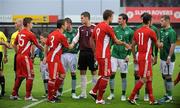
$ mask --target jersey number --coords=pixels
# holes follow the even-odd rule
[[[139,45],[143,45],[144,39],[143,41],[144,37],[144,33],[138,33],[139,41]]]
[[[24,34],[20,34],[19,37],[19,43],[18,41],[19,45],[19,46],[23,46],[24,45],[24,41],[23,37],[25,37],[25,35]]]
[[[51,40],[50,43],[51,41],[51,46],[50,47],[52,48],[54,44],[53,45],[54,40],[54,36],[51,36]]]

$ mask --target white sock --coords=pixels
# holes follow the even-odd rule
[[[81,75],[81,94],[87,95],[86,94],[86,90],[87,84],[86,86],[87,80],[87,79],[86,75]]]

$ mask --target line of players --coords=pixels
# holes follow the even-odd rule
[[[41,45],[38,44],[34,34],[30,31],[32,28],[32,18],[26,18],[23,20],[16,21],[21,25],[19,28],[19,33],[13,36],[19,36],[10,44],[14,44],[14,48],[17,49],[15,59],[17,68],[15,69],[16,73],[16,78],[12,94],[9,99],[20,99],[18,93],[19,88],[24,78],[26,79],[26,93],[25,100],[37,101],[38,100],[32,97],[31,93],[34,76],[32,60],[34,57],[32,53],[31,41],[40,49],[43,50],[42,45],[44,45],[45,54],[40,56],[41,60],[40,69],[42,73],[42,77],[44,81],[45,93],[48,94],[48,100],[51,102],[60,102],[60,99],[56,97],[62,94],[63,83],[65,76],[65,72],[67,72],[69,67],[71,72],[72,82],[72,98],[76,99],[83,98],[87,98],[86,91],[87,80],[86,75],[87,66],[92,74],[92,80],[94,87],[89,93],[96,101],[97,104],[104,104],[103,95],[109,79],[110,77],[110,85],[111,95],[106,99],[112,100],[114,97],[114,83],[115,73],[119,67],[121,72],[122,84],[122,93],[121,100],[126,101],[126,93],[127,83],[126,78],[128,71],[128,64],[131,51],[130,44],[132,44],[132,50],[135,66],[135,75],[136,85],[131,95],[128,99],[129,102],[133,104],[137,104],[135,100],[139,95],[138,91],[145,82],[146,84],[146,92],[144,100],[148,102],[150,97],[150,104],[157,104],[152,94],[152,64],[157,64],[157,57],[158,47],[160,47],[161,70],[165,85],[166,90],[166,94],[163,98],[164,101],[168,102],[172,101],[172,73],[173,73],[175,57],[174,52],[176,38],[176,34],[170,25],[170,20],[169,16],[162,16],[161,23],[162,28],[159,34],[156,27],[151,24],[152,16],[145,12],[141,17],[142,19],[142,23],[135,32],[127,25],[128,19],[127,14],[119,14],[118,21],[119,25],[113,29],[108,25],[112,22],[114,13],[110,10],[106,10],[103,14],[104,21],[97,25],[91,24],[89,12],[83,12],[81,15],[81,20],[83,25],[76,30],[72,27],[72,23],[71,19],[67,18],[63,20],[58,20],[57,25],[57,29],[48,35],[47,33],[43,33],[40,37]],[[78,69],[80,70],[81,78],[81,94],[77,97],[75,92],[76,86],[76,70],[78,47],[80,50],[78,64]],[[110,37],[115,43],[112,48],[112,56],[110,53],[110,42]],[[96,60],[99,66],[99,79],[96,78],[96,71],[97,69]],[[158,37],[161,43],[160,45],[157,40]],[[137,46],[136,51],[134,46]]]

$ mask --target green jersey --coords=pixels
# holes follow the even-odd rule
[[[77,30],[73,28],[72,29],[71,31],[64,31],[64,35],[65,35],[69,43],[71,43],[77,32]],[[73,49],[63,48],[63,53],[72,53],[77,54],[78,52],[79,47],[78,49],[79,45],[77,43]]]
[[[43,51],[40,51],[39,54],[40,61],[43,61],[44,57],[44,55]]]
[[[152,46],[153,50],[153,56],[157,56],[158,54],[158,49],[153,42]],[[156,34],[158,40],[159,38],[159,30],[153,25],[151,25],[150,27]],[[142,24],[138,25],[136,29],[138,29],[144,25],[145,24]]]
[[[171,44],[175,44],[176,42],[176,32],[174,31],[172,27],[167,28],[169,29],[163,29],[165,28],[160,29],[160,42],[163,42],[163,48],[160,49],[160,59],[166,61],[169,54],[170,49],[171,45]],[[173,53],[171,57],[171,62],[174,62],[175,60],[175,53]]]
[[[131,28],[127,26],[124,28],[123,29],[121,25],[120,25],[116,27],[115,26],[114,30],[116,37],[120,40],[125,42],[129,44],[130,43],[132,42],[132,39],[134,32]],[[112,50],[112,57],[114,57],[120,59],[125,59],[127,55],[130,55],[131,51],[126,49],[125,46],[119,45],[114,44]]]

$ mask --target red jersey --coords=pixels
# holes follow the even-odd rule
[[[152,51],[152,42],[153,40],[155,44],[157,41],[156,33],[148,27],[146,26],[144,26],[140,28],[135,31],[133,39],[136,43],[138,47],[138,54],[137,52],[138,56],[138,60],[149,60],[151,59]]]
[[[46,45],[49,46],[50,49],[49,50],[47,54],[47,61],[50,62],[60,62],[60,58],[62,53],[62,47],[66,47],[66,49],[69,45],[65,36],[57,29],[55,30],[50,34],[49,35],[47,38],[47,40]]]
[[[113,30],[106,22],[102,22],[100,23],[95,27],[93,31],[92,38],[94,38],[96,42],[96,58],[109,58],[111,57],[110,46],[110,38],[114,39],[113,40],[115,39],[115,35]]]
[[[35,34],[30,31],[26,29],[22,29],[18,34],[18,35],[15,40],[15,45],[18,45],[18,50],[17,54],[25,55],[26,56],[30,56],[30,53],[32,42],[39,48],[42,49],[42,47],[38,44]]]

